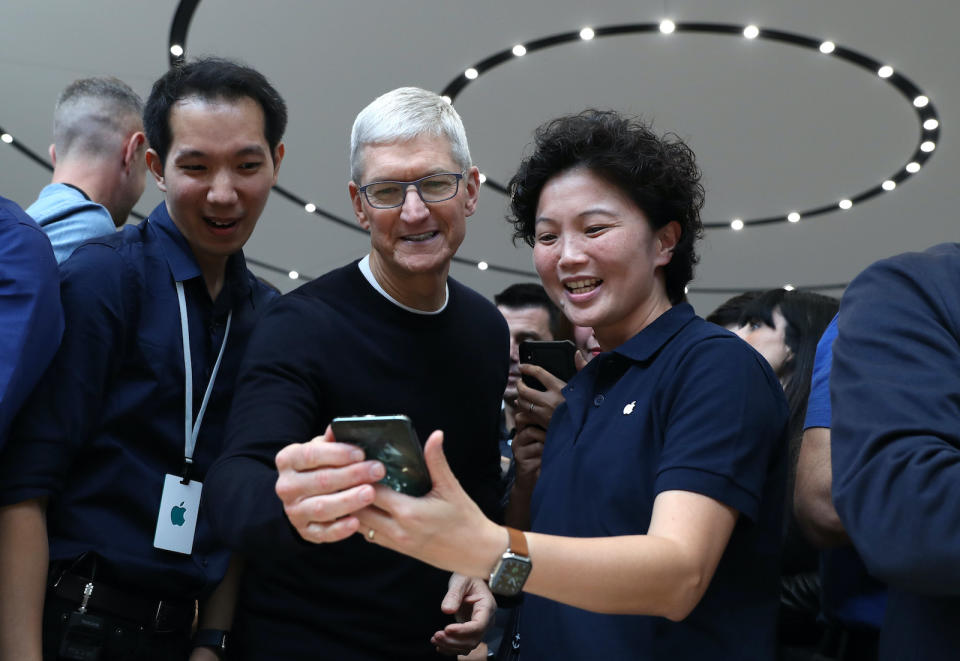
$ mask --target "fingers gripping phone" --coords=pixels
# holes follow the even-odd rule
[[[519,347],[519,362],[538,365],[565,382],[569,380],[577,373],[574,356],[577,347],[569,340],[555,341],[540,341],[524,340]],[[521,379],[526,385],[540,391],[546,391],[545,387],[537,380],[524,374]]]
[[[337,442],[352,444],[364,450],[367,459],[380,461],[385,467],[386,475],[380,482],[399,492],[414,496],[421,496],[433,489],[419,440],[409,418],[404,415],[392,415],[382,416],[367,415],[334,418],[331,423],[333,434]]]

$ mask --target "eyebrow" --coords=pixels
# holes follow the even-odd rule
[[[601,215],[613,218],[617,217],[617,214],[609,210],[599,207],[591,207],[577,214],[577,218],[581,218],[593,215]],[[553,221],[553,219],[548,216],[538,216],[535,220],[535,224],[544,221]]]
[[[232,156],[265,156],[264,149],[258,145],[251,145],[242,148],[236,151]],[[206,152],[196,149],[186,149],[176,153],[174,157],[176,159],[201,158],[207,156]]]

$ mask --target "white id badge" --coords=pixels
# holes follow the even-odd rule
[[[201,495],[202,483],[192,480],[187,484],[182,484],[181,476],[166,474],[153,545],[157,548],[191,555],[193,544]]]

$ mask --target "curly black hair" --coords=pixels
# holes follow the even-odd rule
[[[685,300],[684,286],[693,278],[693,269],[699,258],[695,251],[695,242],[704,235],[700,212],[705,198],[701,175],[692,150],[675,134],[656,135],[645,122],[638,118],[625,117],[614,111],[589,109],[580,113],[551,120],[538,128],[534,135],[533,153],[523,161],[509,183],[511,206],[508,221],[514,225],[513,241],[522,240],[532,247],[534,243],[536,212],[541,191],[552,177],[581,166],[622,190],[646,216],[654,231],[674,220],[681,225],[681,234],[670,261],[664,268],[667,295],[674,305]]]

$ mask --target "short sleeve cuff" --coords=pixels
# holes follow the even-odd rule
[[[655,487],[655,494],[675,490],[696,493],[709,497],[736,510],[756,523],[759,515],[759,501],[756,495],[742,488],[726,476],[698,469],[678,467],[661,471],[657,477]]]

